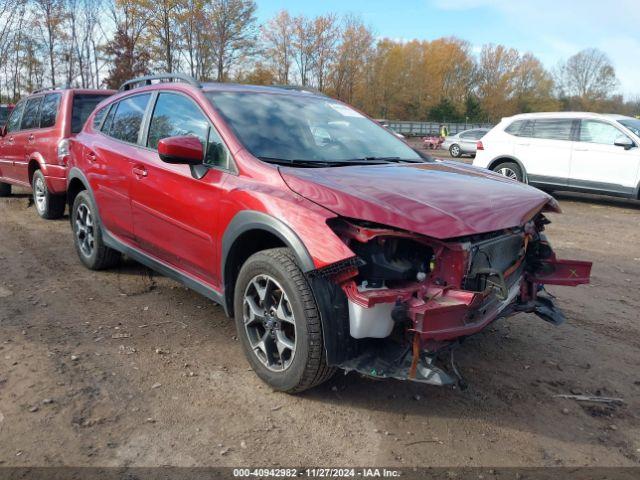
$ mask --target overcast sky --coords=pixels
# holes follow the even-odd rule
[[[315,15],[329,12],[357,14],[372,28],[378,36],[404,40],[417,39],[430,39],[454,35],[471,42],[477,51],[484,43],[499,43],[534,53],[550,68],[583,48],[596,47],[607,53],[615,66],[620,83],[619,91],[628,97],[640,95],[640,0],[397,0],[257,0],[259,21],[266,20],[283,7],[295,14]]]

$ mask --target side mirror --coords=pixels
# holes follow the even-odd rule
[[[617,146],[622,147],[626,150],[629,150],[635,146],[634,142],[629,138],[625,136],[620,136],[614,141],[614,145]]]
[[[166,163],[173,164],[199,165],[203,163],[204,155],[203,147],[199,139],[193,136],[178,136],[174,137],[168,137],[160,140],[158,144],[158,153],[162,161]]]

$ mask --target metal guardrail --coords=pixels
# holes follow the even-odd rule
[[[446,125],[449,131],[449,135],[454,135],[463,131],[475,128],[493,128],[494,124],[486,123],[459,123],[437,122],[396,121],[384,121],[384,124],[396,132],[408,136],[426,136],[439,135],[441,125]]]

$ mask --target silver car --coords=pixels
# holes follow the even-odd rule
[[[452,136],[447,136],[441,147],[441,148],[449,151],[452,157],[458,158],[465,154],[475,156],[477,143],[490,129],[484,128],[477,128],[464,131]]]

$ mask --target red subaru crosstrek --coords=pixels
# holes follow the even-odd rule
[[[0,197],[11,195],[11,184],[32,189],[34,204],[39,215],[47,220],[62,217],[66,204],[66,179],[69,139],[80,131],[87,118],[99,102],[115,92],[110,90],[63,89],[42,89],[34,92],[17,103],[6,123],[0,130]]]
[[[529,311],[556,325],[564,318],[542,285],[576,285],[589,282],[590,262],[558,260],[543,233],[547,211],[560,212],[555,200],[543,192],[485,170],[424,157],[369,118],[345,104],[312,92],[287,88],[198,83],[179,74],[134,79],[96,109],[81,133],[72,139],[68,193],[76,250],[87,268],[102,269],[114,265],[122,253],[185,284],[222,305],[234,318],[245,354],[258,376],[276,389],[295,393],[323,382],[337,367],[375,377],[406,379],[441,385],[460,379],[451,354],[461,339],[480,331],[497,318]],[[448,353],[452,366],[445,366],[444,355]]]

